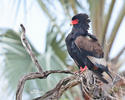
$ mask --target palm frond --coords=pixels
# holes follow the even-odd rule
[[[64,39],[64,35],[61,34],[60,38],[61,37],[60,40],[57,41],[57,39],[59,34],[58,34],[58,31],[57,32],[53,32],[54,29],[54,27],[53,28],[51,28],[50,32],[49,31],[46,37],[48,38],[46,40],[47,40],[47,45],[46,45],[46,49],[48,49],[49,47],[52,47],[53,50],[55,53],[65,63],[65,60],[67,55],[66,55],[66,50],[61,46],[64,45],[64,41],[63,40]],[[62,43],[63,42],[63,43]]]
[[[111,51],[111,49],[113,45],[115,39],[119,28],[125,15],[125,1],[120,11],[120,13],[117,18],[115,24],[113,28],[109,39],[108,40],[109,46],[107,46],[106,53],[106,59],[109,59],[109,54]]]
[[[88,2],[90,6],[90,11],[91,13],[90,14],[92,22],[92,26],[93,32],[99,39],[100,43],[101,41],[101,37],[100,39],[102,32],[103,22],[103,18],[104,14],[103,16],[104,12],[103,14],[104,10],[104,0],[95,0],[93,3],[93,0],[88,0]]]
[[[111,2],[109,10],[108,9],[108,14],[106,15],[106,19],[104,23],[103,32],[101,36],[102,41],[102,45],[104,48],[104,44],[106,40],[105,39],[105,38],[108,28],[109,23],[113,9],[114,8],[115,0],[111,0],[113,1]]]
[[[77,14],[76,1],[74,0],[69,0],[70,3],[73,11],[75,15],[76,14]]]

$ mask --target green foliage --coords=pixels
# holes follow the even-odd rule
[[[61,61],[66,64],[66,60],[65,62],[67,56],[66,53],[65,45],[64,40],[64,34],[59,34],[58,35],[58,31],[54,32],[54,28],[57,28],[53,26],[50,31],[47,32],[47,37],[46,35],[47,39],[47,44],[46,42],[47,46],[46,44],[46,50],[47,52],[50,47],[51,47],[53,52],[61,59],[59,60],[63,60]],[[57,39],[59,35],[60,35],[61,38],[57,41]]]

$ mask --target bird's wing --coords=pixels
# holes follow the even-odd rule
[[[102,48],[98,42],[99,41],[94,41],[93,39],[83,36],[79,36],[75,39],[75,43],[76,45],[79,49],[81,53],[86,55],[87,56],[92,56],[98,58],[103,58],[104,54],[103,50],[102,49]]]

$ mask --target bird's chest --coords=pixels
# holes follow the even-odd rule
[[[66,40],[66,43],[67,49],[70,55],[73,56],[77,51],[76,50],[76,46],[74,40],[76,40],[72,37],[68,36]]]

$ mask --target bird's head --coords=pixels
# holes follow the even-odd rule
[[[79,13],[81,14],[78,14],[72,17],[72,20],[70,24],[72,24],[74,28],[82,28],[86,30],[89,28],[89,24],[90,20],[87,14]]]

